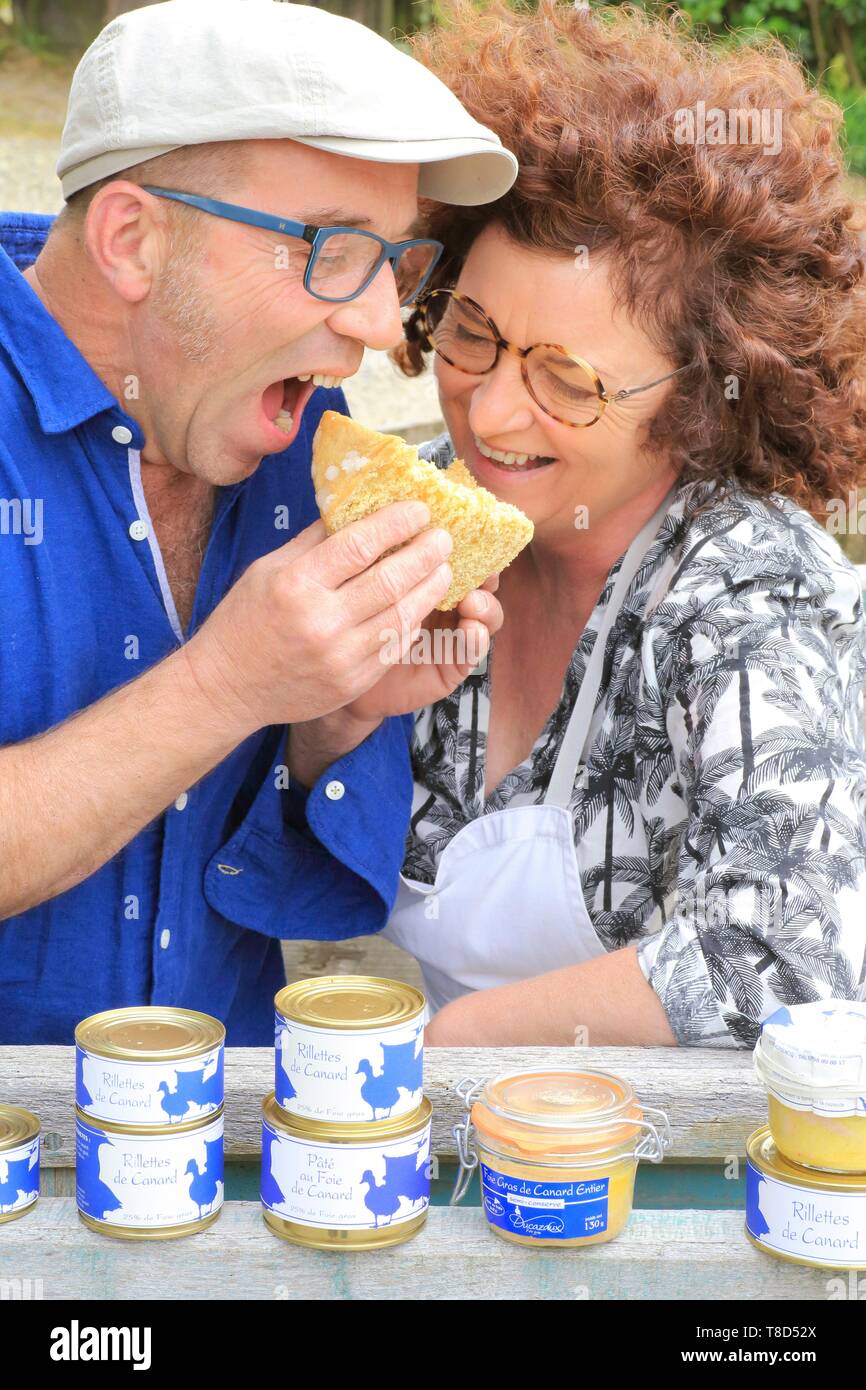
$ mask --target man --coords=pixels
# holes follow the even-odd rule
[[[398,503],[326,540],[309,479],[312,434],[324,408],[345,409],[339,381],[357,369],[365,346],[386,349],[401,336],[400,300],[415,293],[438,248],[413,236],[418,194],[473,203],[494,199],[512,184],[516,163],[433,76],[362,26],[311,8],[254,0],[170,0],[114,20],[89,49],[75,73],[58,168],[67,205],[58,219],[8,214],[0,229],[0,616],[0,1042],[70,1042],[76,1021],[91,1012],[141,1002],[182,1004],[218,1015],[235,1045],[272,1040],[272,995],[284,978],[278,937],[345,937],[383,926],[395,892],[411,793],[404,717],[464,679],[467,667],[384,666],[382,633],[416,630],[448,587],[448,540],[420,504]],[[460,624],[483,645],[502,617],[492,593],[476,592],[461,607]]]

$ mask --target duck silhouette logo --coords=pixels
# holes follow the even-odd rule
[[[361,1059],[356,1074],[366,1078],[361,1087],[361,1096],[371,1110],[373,1119],[389,1116],[398,1100],[401,1089],[413,1093],[420,1091],[422,1084],[422,1059],[420,1053],[416,1056],[416,1038],[401,1044],[382,1044],[383,1066],[379,1075],[375,1074],[369,1059]]]
[[[121,1209],[122,1203],[110,1187],[100,1177],[100,1154],[103,1149],[110,1150],[114,1148],[110,1140],[98,1138],[85,1131],[79,1131],[77,1147],[76,1168],[78,1203],[84,1213],[96,1219],[105,1219],[110,1213]]]
[[[5,1166],[6,1174],[4,1178],[0,1178],[0,1214],[10,1211],[18,1205],[35,1198],[37,1191],[34,1180],[37,1169],[30,1155],[20,1159],[6,1160],[5,1164],[0,1164],[0,1169]]]
[[[223,1141],[222,1137],[212,1141],[205,1141],[205,1168],[200,1171],[197,1159],[191,1157],[186,1166],[185,1172],[191,1175],[189,1194],[191,1201],[197,1206],[199,1219],[213,1208],[223,1184]]]
[[[175,1090],[171,1092],[167,1081],[160,1082],[158,1089],[162,1096],[160,1107],[168,1115],[170,1123],[182,1120],[194,1104],[201,1111],[217,1109],[223,1100],[223,1069],[222,1052],[216,1069],[207,1079],[199,1071],[175,1071]]]
[[[262,1150],[261,1199],[263,1204],[269,1209],[285,1203],[285,1196],[275,1178],[273,1172],[272,1151],[274,1143],[278,1142],[275,1134],[265,1127],[263,1131]]]
[[[278,1103],[282,1104],[298,1095],[285,1066],[285,1051],[281,1044],[281,1039],[278,1033],[276,1048],[276,1061],[278,1077],[278,1093],[277,1097]]]
[[[93,1099],[86,1085],[84,1078],[84,1054],[76,1048],[76,1100],[79,1107],[85,1110],[93,1105]]]
[[[374,1217],[375,1228],[388,1224],[400,1210],[402,1198],[408,1201],[411,1207],[429,1200],[429,1176],[428,1165],[424,1161],[419,1167],[419,1158],[426,1158],[426,1146],[422,1145],[410,1154],[397,1157],[385,1156],[385,1178],[381,1185],[377,1184],[373,1174],[369,1169],[362,1174],[361,1182],[367,1185],[368,1190],[364,1198],[365,1205]]]
[[[770,1228],[760,1205],[762,1184],[766,1188],[765,1178],[751,1165],[747,1165],[746,1178],[746,1207],[748,1215],[748,1230],[754,1237],[758,1238],[770,1234]]]

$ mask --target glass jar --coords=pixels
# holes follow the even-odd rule
[[[769,1126],[776,1148],[790,1163],[825,1172],[866,1174],[866,1004],[853,1001],[825,1000],[779,1009],[765,1021],[754,1055],[755,1071],[767,1089]]]
[[[461,1201],[474,1168],[480,1168],[482,1203],[489,1226],[498,1236],[518,1244],[569,1248],[605,1242],[618,1236],[630,1218],[638,1159],[660,1162],[670,1143],[670,1126],[664,1113],[639,1104],[632,1085],[610,1074],[561,1068],[504,1074],[482,1083],[467,1077],[457,1088],[470,1113],[454,1130],[461,1165],[452,1202]]]

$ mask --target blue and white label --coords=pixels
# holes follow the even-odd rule
[[[37,1200],[39,1194],[40,1172],[40,1140],[38,1135],[21,1146],[0,1152],[0,1218],[23,1211]]]
[[[373,1146],[309,1142],[276,1130],[263,1120],[261,1197],[264,1208],[290,1221],[319,1229],[368,1230],[401,1224],[425,1211],[429,1203],[430,1177],[430,1124],[421,1133]]]
[[[277,1103],[291,1114],[326,1122],[345,1123],[396,1118],[417,1109],[422,1099],[423,1073],[423,1020],[420,1016],[387,1030],[329,1031],[311,1028],[287,1020],[277,1011],[275,1021],[275,1096]]]
[[[166,1062],[118,1061],[94,1055],[76,1046],[76,1100],[79,1108],[92,1117],[122,1124],[159,1125],[188,1122],[217,1112],[223,1104],[224,1092],[223,1045],[197,1058]]]
[[[780,1254],[793,1256],[816,1265],[857,1269],[866,1268],[866,1192],[858,1194],[826,1193],[783,1183],[763,1173],[749,1161],[746,1173],[746,1229],[753,1239],[768,1250]]]
[[[534,1181],[507,1175],[482,1163],[480,1167],[482,1202],[489,1223],[509,1234],[546,1240],[560,1240],[592,1237],[606,1232],[608,1223],[609,1177],[566,1181],[546,1180]]]
[[[223,1115],[197,1129],[175,1134],[131,1135],[105,1131],[77,1119],[76,1181],[78,1208],[83,1214],[106,1225],[135,1228],[166,1228],[193,1223],[218,1211],[222,1204],[224,1187]]]

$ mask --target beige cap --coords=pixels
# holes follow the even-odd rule
[[[462,206],[487,203],[506,193],[516,178],[517,161],[492,132],[474,120],[442,82],[415,60],[363,25],[314,7],[271,0],[167,0],[122,15],[105,27],[81,59],[73,78],[57,170],[65,198],[94,182],[181,146],[220,141],[288,138],[354,158],[379,162],[420,163],[419,194]]]

